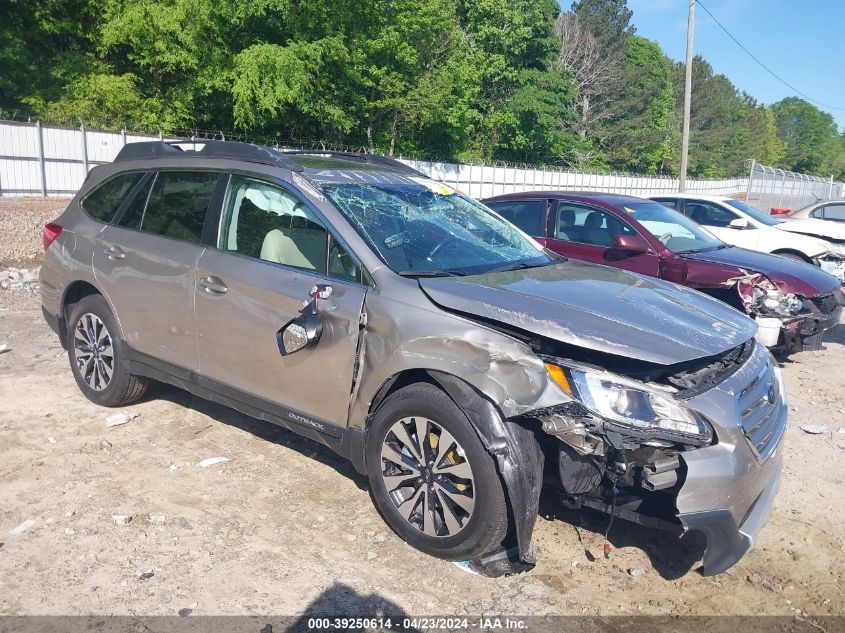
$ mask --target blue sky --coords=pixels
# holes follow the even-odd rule
[[[766,65],[803,93],[830,106],[845,108],[845,0],[832,0],[702,0],[711,13],[747,48]],[[701,55],[711,63],[715,72],[724,74],[742,91],[747,92],[762,103],[770,104],[796,94],[761,68],[720,29],[700,6],[696,6],[695,53]],[[657,41],[669,57],[675,60],[683,60],[685,56],[688,0],[628,0],[628,6],[633,12],[632,22],[641,36]],[[845,110],[834,110],[813,104],[833,115],[841,131],[845,126]],[[571,6],[570,0],[562,0],[561,4],[565,9]]]

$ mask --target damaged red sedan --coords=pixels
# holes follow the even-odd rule
[[[685,285],[713,296],[744,312],[756,320],[760,343],[786,352],[820,349],[824,332],[838,324],[844,300],[839,281],[835,277],[811,265],[728,245],[685,216],[653,201],[625,195],[598,193],[528,192],[495,197],[482,201],[551,250],[570,257],[620,268]]]

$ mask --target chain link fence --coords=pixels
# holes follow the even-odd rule
[[[746,192],[747,203],[764,212],[770,213],[772,209],[798,209],[820,200],[841,199],[845,193],[845,185],[841,182],[834,181],[832,176],[826,179],[788,171],[760,164],[755,160],[749,160],[746,164],[749,174]]]
[[[129,131],[111,132],[86,128],[82,122],[78,128],[43,124],[39,121],[21,120],[0,120],[0,195],[74,195],[93,166],[112,161],[123,146],[132,142],[158,140],[197,142],[213,139],[248,141],[281,148],[292,147],[272,139],[254,139],[235,134],[197,130],[179,130],[173,135]],[[399,158],[408,165],[475,198],[532,190],[598,191],[643,196],[678,191],[679,181],[673,177],[549,169],[500,163],[494,164],[464,164]],[[693,193],[741,197],[745,196],[750,204],[768,213],[772,207],[797,208],[818,199],[843,195],[843,183],[778,170],[749,160],[749,177],[713,180],[687,179],[687,192]],[[305,145],[304,149],[339,151],[365,151],[359,147],[318,144]]]

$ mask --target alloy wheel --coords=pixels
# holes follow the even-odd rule
[[[398,513],[411,525],[427,536],[444,538],[454,536],[467,526],[475,508],[475,488],[472,468],[461,446],[446,429],[429,419],[421,417],[406,417],[393,424],[384,439],[381,450],[381,471],[386,490]]]
[[[86,313],[80,317],[75,327],[73,342],[74,359],[80,375],[90,388],[96,391],[102,391],[109,385],[114,371],[114,357],[112,339],[103,321],[96,315],[92,313]]]

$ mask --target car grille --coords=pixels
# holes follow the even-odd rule
[[[780,383],[775,375],[771,360],[767,358],[763,367],[756,375],[752,382],[739,393],[737,401],[743,431],[759,459],[764,459],[770,455],[776,447],[785,429],[787,417],[787,407],[780,387]]]
[[[812,302],[821,313],[826,316],[832,315],[839,306],[839,302],[835,294],[831,294],[821,297],[813,298]]]

